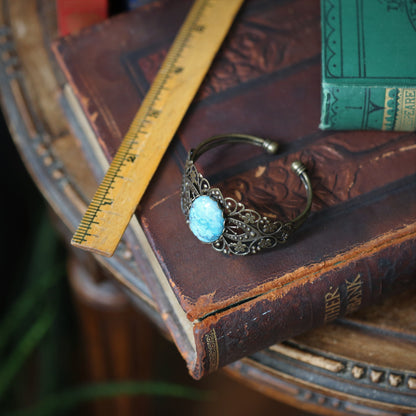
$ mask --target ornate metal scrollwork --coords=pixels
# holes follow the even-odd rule
[[[230,197],[224,197],[219,188],[212,187],[207,179],[196,169],[194,162],[202,153],[217,145],[222,144],[227,141],[244,141],[265,147],[268,151],[275,152],[278,146],[273,142],[251,136],[239,135],[216,136],[204,142],[196,149],[189,152],[185,165],[181,190],[181,208],[187,220],[193,201],[200,196],[208,196],[217,202],[223,212],[225,220],[224,229],[220,237],[211,244],[214,249],[227,254],[244,255],[257,253],[265,248],[272,248],[279,244],[285,243],[288,238],[295,229],[303,223],[310,211],[312,196],[312,192],[309,179],[305,172],[305,167],[299,162],[294,162],[291,167],[300,177],[305,185],[308,195],[307,207],[300,216],[291,221],[285,222],[268,218],[254,210],[246,208],[243,204]]]

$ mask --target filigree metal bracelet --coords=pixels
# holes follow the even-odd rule
[[[265,248],[271,248],[286,241],[293,231],[299,227],[306,219],[310,212],[313,194],[311,184],[304,165],[299,161],[293,162],[291,166],[293,172],[299,176],[306,189],[307,199],[306,206],[302,213],[293,220],[284,222],[266,217],[254,210],[246,208],[243,204],[230,197],[224,197],[219,189],[211,186],[208,180],[199,173],[194,164],[203,153],[219,145],[231,143],[247,143],[262,147],[269,153],[277,153],[278,144],[270,140],[248,135],[238,134],[231,134],[212,137],[201,143],[196,149],[191,149],[186,160],[183,176],[181,191],[181,207],[191,230],[200,241],[211,244],[214,249],[227,254],[244,255],[256,253]]]

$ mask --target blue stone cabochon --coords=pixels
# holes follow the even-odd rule
[[[203,195],[196,198],[192,203],[189,213],[189,226],[194,235],[201,241],[205,243],[213,243],[223,234],[225,221],[222,209],[220,207],[217,201],[210,197],[205,195]]]

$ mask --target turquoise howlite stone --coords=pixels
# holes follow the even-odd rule
[[[211,243],[217,240],[223,234],[225,220],[224,219],[223,213],[217,201],[208,196],[204,195],[196,198],[192,204],[189,213],[189,226],[194,235],[201,241],[207,243]]]

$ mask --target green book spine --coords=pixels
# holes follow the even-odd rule
[[[346,129],[412,131],[416,131],[416,2],[412,0],[321,0],[322,36],[322,107],[320,128],[325,129],[342,130]]]

